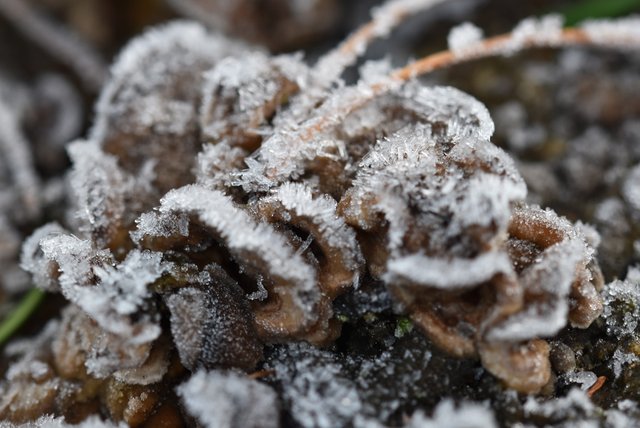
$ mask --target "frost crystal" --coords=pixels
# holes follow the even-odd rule
[[[605,285],[601,293],[604,301],[604,310],[602,316],[605,321],[607,334],[611,335],[619,339],[636,334],[638,327],[638,320],[640,317],[640,269],[637,267],[631,267],[625,280],[615,280]]]
[[[567,373],[566,378],[568,382],[580,384],[580,389],[584,391],[588,390],[597,380],[597,375],[590,371],[581,371],[579,372]]]
[[[210,428],[279,428],[279,408],[277,396],[273,390],[264,384],[237,373],[216,371],[209,372],[198,371],[186,382],[177,388],[177,392],[182,398],[187,410],[205,426]]]
[[[613,371],[615,378],[619,378],[622,374],[626,367],[630,365],[637,365],[640,361],[640,357],[632,352],[626,352],[619,348],[614,352],[614,353],[609,363],[610,367]]]
[[[464,402],[457,406],[449,399],[445,399],[438,404],[435,409],[432,418],[428,418],[420,411],[414,413],[405,428],[436,428],[444,426],[452,428],[497,428],[498,425],[492,411],[484,405]]]
[[[636,16],[632,16],[614,20],[609,20],[587,21],[581,25],[591,40],[597,44],[614,45],[627,49],[635,49],[640,41],[640,17]]]
[[[200,125],[205,137],[216,143],[222,140],[234,146],[242,146],[246,148],[254,148],[261,139],[261,135],[271,133],[267,121],[272,118],[281,104],[301,87],[306,86],[306,77],[308,70],[297,56],[283,56],[271,58],[260,52],[254,52],[239,58],[232,57],[221,60],[214,69],[204,74],[203,97],[200,116]]]
[[[97,321],[106,331],[125,337],[133,343],[145,343],[157,338],[160,333],[160,328],[148,314],[140,317],[134,317],[139,310],[147,308],[150,293],[147,287],[167,270],[167,266],[162,264],[160,254],[135,250],[129,253],[126,259],[115,268],[108,266],[114,262],[109,251],[95,251],[89,242],[67,235],[59,235],[47,238],[41,241],[42,250],[48,259],[58,264],[60,272],[59,282],[62,293],[67,299],[81,307]]]
[[[96,141],[105,152],[116,156],[124,170],[137,177],[148,164],[162,165],[162,174],[156,174],[153,182],[154,188],[162,194],[172,188],[192,182],[191,168],[201,145],[198,129],[198,112],[201,102],[201,90],[204,80],[203,74],[225,57],[245,51],[245,46],[222,37],[207,33],[204,27],[195,23],[175,22],[151,30],[133,41],[123,50],[111,70],[111,78],[101,93],[96,109],[96,122],[90,134],[90,140]],[[137,150],[129,150],[132,145]]]
[[[450,50],[457,55],[464,55],[473,51],[475,44],[482,39],[483,35],[482,30],[473,24],[468,22],[466,22],[455,27],[451,30],[448,36],[448,45]]]
[[[21,257],[21,267],[31,274],[35,285],[43,289],[51,291],[58,291],[58,286],[56,276],[57,266],[45,257],[40,246],[42,240],[68,232],[55,222],[44,226],[38,229],[28,238],[23,242]]]
[[[525,44],[533,41],[538,45],[546,45],[553,46],[561,40],[561,35],[563,22],[563,18],[559,15],[547,15],[540,18],[528,18],[520,22],[514,29],[505,53],[513,53],[522,50]]]
[[[283,403],[294,410],[292,414],[298,424],[304,427],[333,427],[353,424],[357,427],[365,427],[368,420],[386,420],[398,410],[421,388],[420,384],[426,374],[431,355],[418,341],[411,341],[412,347],[394,346],[369,358],[351,358],[341,359],[329,352],[316,349],[305,344],[292,344],[278,348],[266,366],[274,370],[278,388],[282,390]]]
[[[274,191],[273,195],[263,199],[259,203],[265,215],[278,218],[285,223],[309,230],[323,250],[326,261],[321,262],[323,270],[329,270],[333,272],[329,275],[345,277],[343,279],[335,278],[336,284],[330,285],[330,288],[340,289],[358,282],[363,259],[355,233],[336,212],[337,205],[336,201],[325,195],[313,198],[310,188],[300,184],[286,183]]]

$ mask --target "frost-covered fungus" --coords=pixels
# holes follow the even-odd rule
[[[258,147],[264,135],[269,133],[269,121],[283,104],[305,84],[309,70],[298,56],[288,56],[270,57],[261,52],[252,52],[239,57],[231,57],[223,59],[211,70],[205,73],[202,91],[202,105],[200,111],[200,121],[203,137],[206,141],[214,143],[223,140],[230,145],[252,151]]]
[[[586,328],[601,314],[603,305],[598,290],[602,287],[603,279],[594,256],[595,251],[590,242],[595,238],[587,236],[589,231],[573,225],[550,210],[545,210],[535,207],[520,206],[514,209],[509,228],[509,238],[505,245],[517,274],[521,304],[510,313],[503,313],[489,318],[482,329],[482,337],[478,345],[478,352],[485,368],[503,380],[512,388],[523,391],[536,391],[548,381],[550,373],[548,343],[535,338],[553,336],[569,322],[573,327]]]
[[[62,321],[51,347],[53,354],[53,367],[62,384],[56,399],[56,412],[74,420],[80,420],[102,407],[113,420],[122,420],[133,426],[138,425],[152,414],[160,399],[158,392],[159,386],[166,374],[169,364],[169,347],[166,340],[157,341],[152,347],[121,346],[117,355],[106,356],[105,347],[111,348],[117,346],[118,339],[112,335],[108,337],[98,325],[80,309],[74,306],[69,306],[63,311]],[[111,374],[98,373],[94,370],[99,367],[102,372],[107,364],[112,366]]]
[[[83,311],[84,321],[74,324],[71,328],[91,332],[82,336],[88,339],[78,344],[86,355],[84,362],[87,372],[95,378],[104,378],[122,370],[139,370],[148,358],[152,348],[161,334],[160,319],[149,286],[170,270],[172,266],[164,262],[160,254],[146,251],[132,250],[122,262],[118,263],[108,250],[97,250],[93,248],[91,242],[60,232],[56,226],[46,226],[43,230],[37,231],[32,239],[40,238],[41,255],[25,248],[23,264],[26,268],[38,270],[39,285],[51,289],[59,289],[65,298]],[[46,273],[52,275],[46,279]]]
[[[213,428],[280,428],[280,406],[275,391],[265,384],[252,379],[244,375],[233,372],[215,371],[208,372],[198,371],[177,388],[178,395],[181,397],[188,412],[200,422],[204,427]]]
[[[371,100],[344,117],[335,117],[334,111],[370,90],[365,84],[338,90],[325,100],[317,110],[318,114],[305,123],[306,131],[300,134],[285,122],[270,136],[247,162],[249,168],[241,173],[239,183],[247,190],[265,190],[291,180],[308,180],[313,187],[338,199],[350,186],[362,157],[371,150],[377,139],[390,135],[411,123],[422,123],[433,130],[434,138],[456,140],[478,134],[483,139],[488,139],[493,132],[493,124],[485,107],[475,99],[453,88],[441,87],[426,87],[416,82],[412,82]],[[326,115],[329,125],[323,130],[322,119]]]
[[[304,338],[309,329],[316,323],[322,294],[317,286],[316,269],[291,245],[286,236],[267,223],[257,221],[227,196],[218,191],[212,191],[196,185],[191,185],[171,191],[163,197],[158,212],[143,215],[132,237],[143,247],[166,251],[171,250],[181,252],[195,261],[210,263],[219,260],[222,267],[240,280],[240,284],[249,296],[259,336],[265,341],[279,341],[297,337]]]
[[[240,287],[219,266],[211,265],[205,268],[202,274],[198,275],[201,284],[194,283],[165,296],[165,301],[170,312],[171,333],[182,364],[187,368],[194,371],[199,368],[225,368],[236,367],[249,370],[253,369],[262,358],[262,345],[259,341],[256,334],[253,315]]]
[[[198,112],[201,102],[201,92],[204,79],[203,74],[225,57],[246,52],[245,46],[218,35],[208,34],[202,26],[188,22],[175,22],[151,30],[128,44],[112,67],[110,80],[103,89],[96,107],[96,122],[90,136],[107,153],[116,156],[124,170],[136,176],[150,165],[154,173],[153,184],[160,198],[166,191],[193,181],[192,168],[201,145],[198,124]]]
[[[545,300],[533,313],[542,314],[551,309],[547,314],[548,329],[556,322],[559,329],[565,322],[567,308],[562,309],[554,307],[558,300],[564,301],[569,296],[568,319],[573,328],[587,328],[602,312],[603,305],[599,293],[604,281],[603,277],[595,257],[596,248],[599,238],[596,231],[580,223],[573,225],[566,219],[559,216],[549,209],[521,206],[514,210],[509,227],[509,240],[506,245],[525,288],[525,300],[530,299],[534,301],[541,297]],[[531,323],[526,322],[521,325],[531,329]],[[542,334],[554,334],[550,331]]]
[[[410,107],[404,109],[404,104],[397,100],[392,101],[389,110],[375,119],[380,122],[387,120],[382,129],[391,128],[388,136],[383,136],[357,165],[357,171],[349,189],[343,195],[339,203],[338,210],[348,223],[364,232],[362,239],[373,241],[362,246],[370,269],[377,277],[387,271],[389,258],[396,259],[422,252],[427,256],[450,256],[470,258],[497,247],[504,238],[510,215],[511,202],[523,199],[526,194],[526,187],[509,157],[488,140],[493,130],[493,123],[482,105],[471,97],[449,88],[426,88],[419,92],[413,107],[408,91],[403,93],[403,99]],[[379,128],[378,123],[370,123],[370,132]],[[415,125],[401,125],[410,121],[418,121]],[[399,127],[400,131],[392,133],[394,127]]]
[[[223,0],[169,0],[171,4],[179,11],[193,18],[204,22],[216,29],[251,42],[264,45],[274,50],[289,49],[300,46],[311,39],[321,36],[334,29],[340,18],[340,2],[335,0],[310,0],[306,1],[290,0],[269,0],[265,1],[249,0],[237,0],[230,2]]]
[[[464,305],[463,293],[497,279],[495,286],[506,291],[514,287],[507,277],[511,272],[511,264],[506,254],[497,250],[505,239],[513,201],[523,200],[527,189],[508,156],[489,141],[493,125],[483,106],[470,97],[448,88],[438,88],[423,91],[412,109],[402,110],[397,101],[389,104],[396,107],[396,122],[411,120],[420,115],[426,123],[407,127],[379,141],[360,163],[352,185],[339,202],[339,211],[349,224],[360,231],[359,236],[369,271],[375,276],[383,276],[403,303],[412,307],[441,299],[437,307],[448,301],[453,314],[466,314],[470,319],[459,329],[454,322],[452,328],[440,321],[422,311],[420,323],[440,346],[457,355],[474,355],[473,333],[466,325],[477,325],[487,310],[486,305],[477,305],[479,295],[471,296],[468,304]],[[420,302],[421,291],[411,290],[416,286],[425,292],[425,302]],[[447,123],[444,116],[456,113],[452,121]],[[491,301],[489,290],[484,300]],[[454,301],[461,305],[454,310]],[[407,93],[406,102],[411,103]]]
[[[55,376],[49,362],[51,355],[51,342],[58,326],[58,322],[52,321],[46,325],[36,337],[29,340],[18,341],[11,344],[4,352],[15,360],[0,383],[0,419],[19,423],[23,423],[34,419],[43,414],[52,413],[55,406],[56,392],[60,386],[60,382]]]
[[[333,340],[339,333],[336,320],[332,320],[331,302],[353,285],[358,285],[364,262],[354,230],[345,223],[336,213],[337,203],[327,195],[314,196],[310,188],[300,183],[286,183],[267,196],[259,200],[256,205],[260,218],[276,225],[277,229],[283,232],[297,249],[318,272],[318,285],[323,294],[321,315],[317,325],[313,329],[317,333],[306,339],[315,343]]]
[[[594,285],[602,280],[592,256],[594,251],[574,226],[551,213],[533,208],[513,208],[526,194],[526,188],[511,159],[487,139],[491,134],[472,122],[466,126],[443,129],[430,124],[407,127],[379,141],[360,163],[353,184],[340,201],[339,210],[348,223],[359,230],[359,238],[371,273],[384,278],[394,297],[404,305],[412,318],[439,347],[457,356],[479,355],[487,369],[515,389],[529,392],[539,390],[549,379],[548,345],[544,341],[532,339],[554,335],[569,319],[574,326],[586,327],[599,315],[602,305]],[[493,129],[491,125],[484,125],[485,130]]]

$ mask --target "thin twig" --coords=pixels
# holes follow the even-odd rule
[[[321,57],[314,67],[317,78],[329,84],[335,81],[347,67],[353,64],[364,53],[371,42],[378,38],[387,36],[391,30],[395,28],[408,17],[415,15],[419,11],[423,11],[447,0],[391,0],[374,10],[371,20],[359,28],[336,47]]]
[[[248,374],[249,378],[254,380],[262,378],[271,376],[275,374],[275,370],[267,369],[263,369],[265,370],[261,370]]]
[[[567,28],[562,30],[552,42],[545,38],[538,38],[534,36],[520,41],[516,48],[513,44],[513,33],[509,33],[482,40],[476,43],[473,50],[464,55],[455,54],[448,50],[429,55],[404,67],[397,69],[390,74],[388,78],[372,84],[365,90],[358,91],[358,96],[350,97],[350,102],[341,106],[337,109],[333,108],[329,114],[325,114],[307,122],[296,131],[296,135],[303,141],[309,141],[315,136],[331,127],[339,120],[343,119],[349,114],[373,99],[398,87],[404,83],[416,77],[438,70],[450,67],[454,65],[484,58],[497,56],[534,48],[547,47],[555,48],[579,45],[589,45],[618,48],[628,41],[613,37],[609,40],[593,40],[583,28]]]
[[[587,396],[592,397],[598,390],[602,388],[607,379],[606,376],[599,376],[596,381],[587,391]]]
[[[626,18],[615,21],[593,22],[579,28],[561,28],[559,19],[548,17],[538,21],[530,19],[522,22],[513,32],[474,42],[469,46],[455,52],[448,50],[430,55],[392,72],[388,76],[373,83],[360,82],[356,85],[343,88],[324,100],[323,105],[315,109],[315,115],[303,121],[290,121],[281,128],[277,129],[273,135],[263,143],[257,161],[250,166],[251,173],[247,177],[256,176],[256,172],[265,179],[257,186],[271,186],[279,184],[295,171],[297,161],[301,162],[310,155],[310,146],[319,136],[329,134],[331,129],[343,122],[348,115],[375,99],[400,87],[408,81],[418,76],[454,65],[484,58],[502,55],[510,55],[530,48],[549,47],[557,48],[567,46],[586,45],[620,49],[632,49],[640,46],[640,18]],[[291,156],[283,157],[281,153],[291,153]]]

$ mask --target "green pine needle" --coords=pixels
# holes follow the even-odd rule
[[[26,294],[17,306],[9,314],[6,319],[0,323],[0,346],[4,345],[12,336],[24,323],[28,319],[44,298],[45,294],[41,289],[32,289]]]

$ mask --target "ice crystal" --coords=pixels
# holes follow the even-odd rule
[[[199,371],[192,375],[190,379],[177,388],[177,392],[182,398],[187,410],[205,426],[211,428],[279,428],[279,406],[277,397],[274,391],[264,384],[237,373],[216,371],[207,372]]]
[[[304,427],[327,427],[351,424],[358,426],[367,426],[365,421],[385,421],[405,404],[419,388],[418,384],[424,377],[432,354],[422,348],[414,340],[406,339],[416,347],[410,350],[398,345],[369,358],[349,358],[342,360],[330,352],[319,350],[303,344],[293,344],[278,349],[270,359],[267,366],[275,370],[275,377],[285,403],[293,409],[293,415],[297,423]],[[388,385],[394,385],[394,393],[389,389]]]
[[[576,383],[580,385],[580,389],[584,391],[588,390],[597,380],[597,375],[590,371],[580,371],[576,372],[568,373],[565,377],[566,380],[571,383]]]
[[[637,45],[640,40],[640,32],[639,28],[640,20],[639,16],[631,16],[614,21],[610,20],[588,21],[582,24],[582,27],[593,42],[597,44],[615,44],[622,48],[633,49]]]
[[[480,427],[494,428],[498,426],[493,412],[484,405],[473,403],[463,403],[456,405],[451,399],[445,399],[437,405],[431,418],[426,416],[420,411],[413,414],[405,428],[437,428],[445,425],[452,428],[482,428]]]
[[[115,155],[125,170],[136,176],[150,162],[155,166],[161,162],[163,167],[162,174],[155,174],[154,186],[163,193],[172,188],[192,181],[191,168],[201,144],[198,140],[198,110],[200,106],[201,88],[204,81],[203,74],[225,57],[247,50],[244,45],[209,33],[200,25],[188,22],[175,22],[149,31],[129,44],[122,52],[112,67],[110,80],[102,91],[96,107],[96,122],[90,135],[90,140],[95,141],[108,153]],[[130,143],[138,148],[134,151],[127,150]]]
[[[134,343],[144,343],[155,339],[160,333],[160,328],[149,315],[145,315],[134,321],[134,313],[150,303],[146,300],[150,295],[148,285],[160,277],[167,267],[161,263],[161,254],[133,250],[123,262],[115,268],[108,266],[114,262],[109,251],[94,251],[90,242],[67,235],[58,235],[41,240],[42,249],[46,258],[58,264],[61,273],[59,279],[60,289],[67,299],[81,307],[95,319],[106,331],[129,338]]]
[[[468,52],[474,49],[474,44],[481,40],[483,36],[482,30],[471,23],[467,22],[455,27],[451,30],[448,36],[448,45],[450,50],[455,54],[463,55]]]
[[[625,280],[615,280],[605,285],[602,294],[604,302],[604,311],[602,316],[605,321],[607,334],[614,336],[620,339],[637,333],[638,321],[637,321],[640,316],[640,271],[637,267],[630,269]]]
[[[610,367],[613,371],[615,378],[619,378],[623,373],[627,366],[633,365],[637,365],[640,361],[640,357],[632,352],[626,352],[618,347],[614,353],[609,363]]]
[[[510,41],[505,53],[513,53],[522,50],[524,44],[534,40],[536,44],[553,46],[561,40],[561,33],[563,22],[563,18],[559,15],[547,15],[540,18],[528,18],[522,21],[514,28]]]
[[[544,402],[540,402],[533,397],[529,397],[524,405],[524,410],[526,415],[534,415],[561,420],[562,419],[588,418],[593,417],[596,411],[596,407],[587,396],[585,392],[577,388],[572,388],[565,397],[561,397],[557,399]]]

